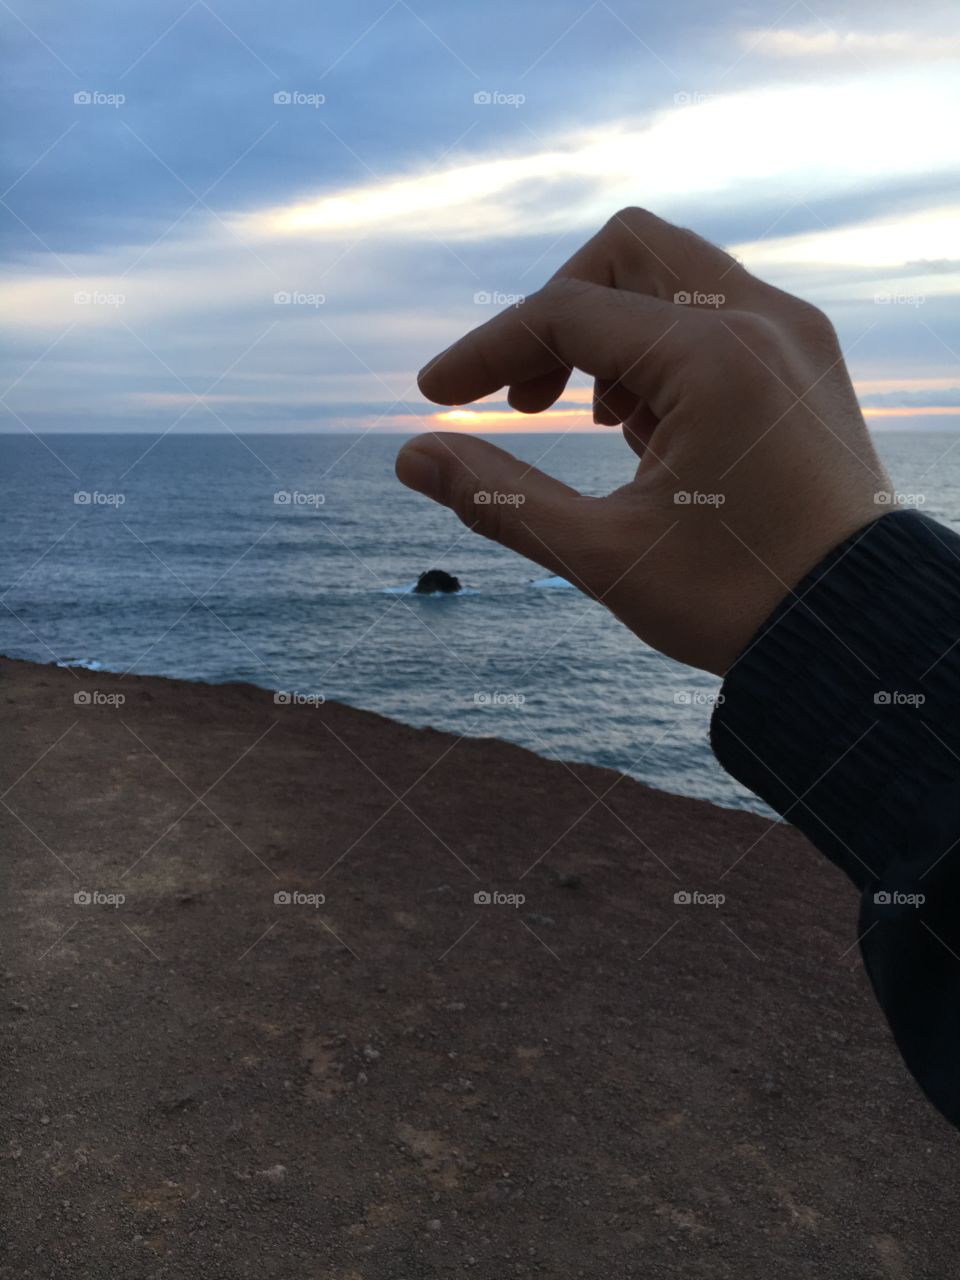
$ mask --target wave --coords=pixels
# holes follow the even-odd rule
[[[455,598],[460,596],[475,595],[481,594],[477,589],[469,587],[462,587],[458,592],[439,592],[423,593],[423,598]],[[381,588],[381,592],[385,594],[400,595],[415,594],[416,582],[400,586],[393,586]]]

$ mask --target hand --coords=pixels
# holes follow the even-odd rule
[[[683,662],[723,675],[779,602],[832,547],[885,511],[875,495],[892,492],[863,421],[833,328],[820,310],[753,277],[727,253],[641,209],[622,210],[568,261],[543,289],[473,330],[428,363],[418,378],[423,395],[442,405],[461,405],[509,386],[509,403],[524,414],[543,411],[561,396],[574,366],[595,378],[594,421],[619,425],[640,461],[633,479],[604,498],[587,497],[481,439],[457,433],[429,433],[404,444],[396,463],[401,482],[450,507],[469,526],[571,581],[608,607],[646,643]],[[523,496],[522,504],[475,502],[479,491]],[[696,305],[697,297],[723,295],[723,305]],[[692,306],[674,298],[697,294]]]

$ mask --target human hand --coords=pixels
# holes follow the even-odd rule
[[[400,481],[451,508],[471,528],[561,575],[607,606],[646,643],[683,662],[723,675],[778,603],[832,547],[885,511],[875,495],[892,491],[865,427],[832,325],[820,310],[751,276],[735,259],[706,241],[639,209],[625,209],[579,250],[543,289],[459,339],[420,371],[422,394],[442,405],[465,404],[509,386],[509,404],[524,413],[541,412],[561,396],[573,367],[595,377],[594,421],[619,425],[640,461],[633,478],[606,497],[587,497],[482,439],[458,433],[428,433],[405,443],[396,460]],[[679,295],[724,295],[723,305],[686,305],[673,299]],[[522,503],[475,502],[479,491],[522,496]]]

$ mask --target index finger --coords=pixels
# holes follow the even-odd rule
[[[473,330],[427,364],[417,379],[425,397],[446,406],[467,403],[497,391],[505,385],[539,378],[558,368],[576,367],[595,377],[619,381],[652,404],[662,403],[667,372],[684,362],[709,319],[706,314],[643,295],[570,279],[556,279],[538,292]]]

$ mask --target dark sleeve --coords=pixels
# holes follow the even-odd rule
[[[781,603],[727,673],[711,727],[712,748],[723,767],[799,829],[850,877],[861,893],[858,934],[864,965],[905,1062],[933,1104],[960,1128],[960,536],[915,511],[896,511],[877,519],[835,548]]]

